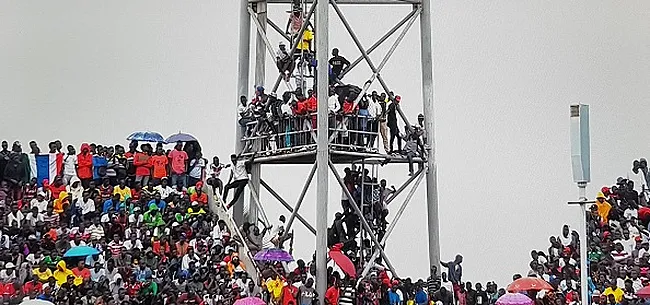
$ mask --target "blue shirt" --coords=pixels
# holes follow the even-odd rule
[[[158,203],[156,203],[156,199],[152,199],[148,204],[147,206],[151,206],[153,204],[157,206],[159,208],[157,209],[164,210],[166,207],[166,203],[165,201],[161,199]]]
[[[117,206],[114,204],[113,199],[109,199],[104,202],[102,211],[104,212],[102,213],[107,213],[109,209],[109,208],[113,208],[114,211],[118,212],[121,208],[122,205],[118,202]]]
[[[428,303],[428,299],[427,294],[422,290],[418,290],[415,296],[415,303],[418,304],[423,304]]]
[[[396,305],[400,303],[400,299],[399,295],[395,292],[391,290],[388,295],[389,299],[389,304],[394,305]]]
[[[108,162],[106,158],[102,156],[93,156],[92,162],[93,164],[93,179],[95,180],[103,178],[106,174],[106,170],[108,165]],[[103,176],[101,175],[100,174],[100,168],[102,168]]]

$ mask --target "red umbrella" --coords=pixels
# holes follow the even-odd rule
[[[637,291],[636,295],[642,298],[650,298],[650,286],[647,286]]]
[[[544,290],[554,290],[554,288],[548,283],[542,279],[534,277],[525,277],[517,280],[508,285],[507,290],[509,292],[517,292],[533,290],[535,291]]]
[[[341,251],[342,244],[338,244],[334,245],[331,249],[328,254],[331,259],[336,263],[344,273],[353,278],[357,277],[356,276],[356,269],[354,265],[350,259],[343,253]]]

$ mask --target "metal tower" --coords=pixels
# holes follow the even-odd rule
[[[397,275],[388,257],[383,250],[383,246],[421,181],[426,175],[426,186],[428,221],[429,265],[439,267],[440,257],[437,182],[435,154],[431,12],[431,0],[300,0],[307,7],[302,12],[305,21],[315,19],[314,28],[317,63],[327,63],[330,48],[328,44],[328,30],[329,20],[329,7],[333,9],[362,55],[354,61],[343,74],[347,73],[364,60],[373,73],[363,88],[364,93],[376,79],[386,93],[391,92],[388,85],[381,76],[381,71],[415,21],[419,20],[420,26],[422,89],[422,100],[427,140],[425,144],[426,157],[415,160],[424,166],[404,183],[390,201],[413,184],[404,202],[400,207],[381,240],[374,234],[368,234],[372,241],[373,255],[369,262],[380,256],[392,272]],[[317,176],[317,215],[328,215],[328,174],[332,173],[350,200],[352,208],[359,217],[363,230],[373,232],[333,164],[354,163],[375,164],[379,162],[406,163],[405,158],[382,154],[377,151],[349,150],[334,143],[337,135],[348,131],[329,125],[328,108],[328,82],[316,82],[318,103],[316,129],[309,126],[300,133],[287,128],[287,132],[273,136],[246,136],[242,127],[237,122],[236,149],[243,156],[262,151],[268,152],[255,160],[249,185],[251,204],[245,216],[243,211],[243,203],[237,204],[233,213],[234,219],[241,223],[245,217],[250,222],[256,223],[260,216],[262,222],[268,223],[264,211],[264,206],[259,201],[259,191],[262,186],[291,213],[287,225],[287,232],[296,218],[316,236],[317,243],[316,260],[317,275],[316,282],[321,302],[326,290],[327,217],[317,217],[315,228],[299,214],[299,210],[306,192],[314,177]],[[267,83],[265,79],[265,63],[267,51],[274,61],[276,54],[266,34],[268,25],[288,41],[290,55],[294,55],[300,39],[293,40],[274,22],[267,17],[267,5],[290,5],[298,0],[240,0],[240,24],[238,78],[238,96],[250,96],[249,69],[250,61],[254,59],[254,85],[268,84],[274,93],[283,81],[289,89],[291,85],[280,72],[277,78]],[[412,7],[411,11],[370,47],[363,46],[343,13],[344,5],[367,5],[369,10],[377,6],[407,5]],[[308,178],[293,208],[260,177],[262,164],[313,164]],[[402,28],[402,29],[381,62],[377,64],[370,59],[369,54]],[[281,145],[282,137],[295,139],[305,135],[302,149],[298,150]],[[255,56],[251,58],[251,20],[256,33]],[[328,69],[317,69],[316,80],[328,80]],[[297,37],[302,37],[309,22],[303,22]],[[405,125],[411,126],[398,105],[397,109]],[[267,147],[269,141],[276,141],[276,148]],[[364,270],[364,276],[370,267],[369,263]],[[283,150],[282,154],[274,153]]]

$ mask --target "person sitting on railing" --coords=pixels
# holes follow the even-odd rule
[[[283,75],[284,79],[288,82],[290,79],[292,74],[295,67],[295,61],[290,55],[286,48],[286,44],[282,40],[279,44],[279,50],[277,51],[276,64],[280,73]]]
[[[254,119],[251,107],[247,102],[247,97],[242,95],[240,98],[240,103],[238,107],[238,121],[241,127],[245,128],[245,135],[249,137],[251,133],[251,129],[248,124],[254,121]]]

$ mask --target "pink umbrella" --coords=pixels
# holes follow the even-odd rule
[[[506,293],[506,294],[502,296],[496,301],[496,305],[531,305],[534,303],[531,299],[524,295],[519,293]]]
[[[236,301],[235,301],[233,305],[266,305],[266,304],[262,299],[255,297],[245,297],[247,298],[240,299]]]

